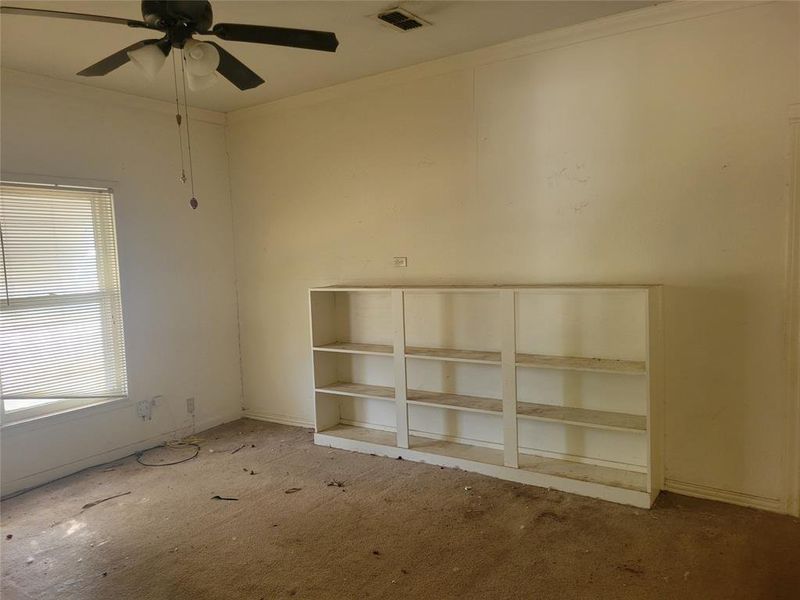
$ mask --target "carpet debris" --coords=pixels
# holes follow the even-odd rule
[[[123,496],[131,494],[131,491],[126,492],[110,496],[96,501],[90,502],[82,506],[82,510],[86,510],[104,502]]]
[[[337,487],[341,488],[345,486],[345,482],[333,479],[325,483],[329,487]]]
[[[231,452],[231,454],[235,454],[236,453],[242,449],[245,448],[245,444],[242,444]]]
[[[562,522],[566,520],[566,517],[551,511],[543,511],[535,517],[537,521],[542,520],[550,520],[556,522]]]
[[[214,495],[211,499],[227,501],[236,501],[240,500],[238,498],[230,497],[223,497],[219,495]]]
[[[290,488],[284,491],[285,494],[290,494],[295,493],[299,491],[303,488],[299,488],[293,487],[294,488]]]
[[[635,565],[618,565],[617,568],[619,570],[629,572],[638,575],[644,574],[644,570],[640,567]]]

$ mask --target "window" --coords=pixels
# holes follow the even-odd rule
[[[0,182],[0,257],[2,264],[0,283],[0,393],[4,421],[9,422],[126,396],[127,388],[120,292],[111,190],[106,189]]]

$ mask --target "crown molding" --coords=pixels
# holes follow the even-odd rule
[[[405,83],[466,69],[474,69],[485,65],[594,40],[672,23],[701,18],[719,13],[750,8],[772,3],[758,0],[738,1],[706,1],[696,0],[669,2],[641,9],[629,11],[575,25],[539,33],[496,45],[354,80],[226,113],[228,124],[233,124],[282,110],[298,108],[374,90],[383,87]]]
[[[142,110],[166,114],[175,117],[175,104],[167,102],[124,93],[21,71],[6,68],[2,68],[0,72],[2,79],[2,86],[16,86],[43,90],[62,95],[90,101],[105,103],[136,110]],[[223,126],[226,124],[226,114],[201,108],[190,107],[190,115],[192,120]]]

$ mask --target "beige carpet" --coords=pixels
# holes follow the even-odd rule
[[[130,600],[327,598],[592,599],[640,598],[781,600],[800,598],[800,523],[797,519],[663,493],[655,509],[647,511],[521,485],[454,470],[316,447],[308,430],[244,420],[199,434],[204,438],[199,458],[173,467],[142,467],[132,458],[72,476],[2,503],[2,590],[4,600],[19,598]],[[187,451],[161,449],[149,458],[176,458]],[[83,509],[88,504],[126,491],[131,493]],[[216,495],[239,498],[233,501],[211,499]]]

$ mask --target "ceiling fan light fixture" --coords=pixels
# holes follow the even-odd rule
[[[167,57],[160,48],[154,44],[149,44],[127,53],[129,58],[145,75],[151,81],[153,81],[164,64]]]
[[[220,52],[211,44],[190,39],[186,41],[184,48],[184,54],[188,74],[197,78],[204,78],[215,74],[220,62]]]

